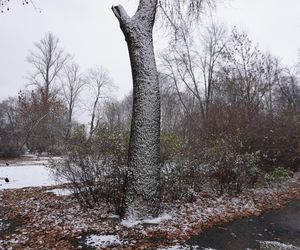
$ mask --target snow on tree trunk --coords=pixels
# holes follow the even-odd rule
[[[140,0],[139,6],[136,13],[133,17],[129,17],[121,5],[112,7],[114,13],[120,22],[120,26],[125,36],[129,51],[133,81],[133,111],[130,138],[127,189],[125,203],[125,217],[144,218],[150,216],[155,216],[159,213],[160,207],[160,106],[159,83],[153,45],[153,38],[152,34],[156,12],[157,0]]]

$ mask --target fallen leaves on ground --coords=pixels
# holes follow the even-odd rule
[[[15,231],[8,234],[0,233],[0,250],[7,249],[51,249],[55,250],[72,249],[81,249],[71,244],[72,240],[88,234],[107,235],[117,235],[122,239],[130,240],[135,242],[135,246],[121,245],[117,249],[155,249],[160,247],[182,243],[192,235],[200,234],[204,230],[214,225],[228,222],[243,217],[256,216],[272,209],[278,209],[290,200],[300,199],[299,172],[293,179],[283,185],[271,188],[264,188],[248,190],[238,197],[226,195],[219,197],[215,195],[200,194],[197,200],[192,203],[182,203],[164,204],[167,212],[172,218],[157,225],[146,225],[140,224],[130,228],[122,226],[119,219],[108,213],[112,209],[103,203],[94,209],[85,209],[79,206],[73,196],[59,196],[47,191],[51,189],[64,187],[65,186],[29,188],[0,191],[0,204],[2,208],[1,212],[4,220],[21,220]]]

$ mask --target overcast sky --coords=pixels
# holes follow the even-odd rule
[[[15,96],[19,90],[24,88],[26,81],[25,76],[31,69],[26,59],[29,50],[33,48],[33,43],[39,41],[47,32],[51,32],[60,39],[61,44],[67,51],[75,56],[75,60],[83,70],[98,65],[104,66],[109,72],[118,88],[116,95],[119,99],[131,90],[131,75],[127,50],[125,42],[117,21],[111,10],[111,5],[121,3],[132,14],[135,10],[138,0],[35,0],[36,5],[43,10],[40,13],[29,6],[23,7],[20,0],[14,0],[10,7],[10,11],[0,15],[0,96],[0,100],[9,96]],[[237,26],[239,30],[246,31],[252,39],[259,44],[262,49],[270,51],[274,55],[280,57],[285,64],[294,64],[298,59],[298,50],[300,46],[300,0],[224,0],[218,6],[216,14],[221,21],[228,24],[228,27]],[[156,36],[155,46],[160,47],[159,32]]]

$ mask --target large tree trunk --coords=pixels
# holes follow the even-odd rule
[[[157,0],[140,0],[139,6],[135,15],[130,18],[121,5],[111,8],[119,21],[127,43],[130,57],[133,81],[133,108],[129,152],[129,157],[125,207],[125,217],[144,218],[150,216],[156,216],[160,210],[160,109],[159,82],[153,47],[153,39],[152,35],[157,5]]]

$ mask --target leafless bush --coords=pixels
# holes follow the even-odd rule
[[[126,159],[126,153],[127,149],[121,133],[110,131],[104,127],[97,129],[92,137],[88,138],[84,126],[75,129],[71,135],[67,148],[68,153],[66,158],[58,164],[57,163],[51,164],[52,169],[57,177],[69,181],[76,197],[81,204],[90,208],[96,206],[100,201],[104,201],[112,205],[117,213],[121,214],[123,210],[123,202],[125,189]]]
[[[199,192],[203,191],[204,186],[208,181],[208,176],[207,167],[205,164],[201,164],[200,165],[198,161],[180,160],[175,161],[167,162],[163,165],[161,174],[162,178],[162,183],[163,199],[167,201],[179,200],[183,200],[191,202],[194,200]]]

